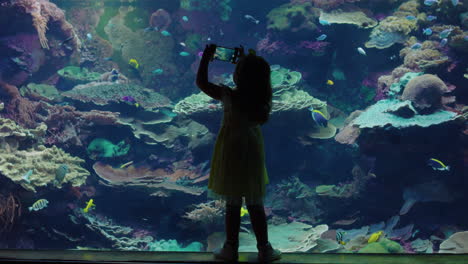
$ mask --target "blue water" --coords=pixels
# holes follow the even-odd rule
[[[446,243],[468,231],[468,215],[464,209],[467,196],[467,137],[466,108],[468,97],[466,89],[468,42],[467,7],[465,3],[410,1],[328,1],[314,0],[236,1],[232,0],[102,1],[37,1],[39,12],[23,8],[33,0],[8,0],[0,5],[0,178],[0,248],[23,249],[97,249],[151,251],[211,251],[224,241],[224,204],[206,197],[213,149],[223,116],[222,103],[203,94],[194,81],[205,45],[214,44],[224,47],[252,49],[270,64],[273,105],[269,120],[262,128],[269,183],[264,204],[273,246],[284,252],[409,253],[468,253],[447,248]],[[235,87],[232,75],[236,65],[215,59],[209,66],[209,81]],[[240,251],[256,251],[255,238],[248,214],[241,216]],[[432,34],[423,34],[430,27]]]

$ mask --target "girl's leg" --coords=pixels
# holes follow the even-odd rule
[[[242,205],[242,197],[235,197],[226,200],[225,230],[226,232],[226,241],[222,248],[216,249],[214,252],[215,258],[224,260],[229,261],[237,261],[238,257],[239,236],[240,224],[240,209]]]
[[[242,205],[242,197],[234,197],[236,198],[231,198],[226,201],[226,211],[225,222],[226,238],[226,242],[236,246],[238,246],[241,217],[240,216],[240,209]]]
[[[279,250],[273,249],[268,239],[268,229],[266,215],[264,210],[263,201],[261,198],[253,199],[246,198],[246,202],[252,225],[257,241],[258,257],[260,262],[266,261],[270,261],[277,260],[281,258],[281,253]]]

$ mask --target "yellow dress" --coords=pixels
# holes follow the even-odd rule
[[[269,183],[267,172],[265,165],[264,140],[262,134],[260,124],[249,122],[246,115],[242,113],[237,105],[233,104],[231,98],[232,90],[226,87],[222,87],[223,91],[222,96],[224,114],[221,128],[217,137],[211,162],[208,188],[219,198],[239,197],[240,196],[254,198],[264,197],[265,193],[265,185]]]

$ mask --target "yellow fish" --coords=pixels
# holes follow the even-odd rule
[[[244,215],[248,214],[248,210],[243,207],[241,207],[241,214],[240,212],[241,217],[246,216]]]
[[[135,103],[135,105],[134,103],[135,107],[139,107],[140,106],[139,103]]]
[[[130,161],[130,162],[125,163],[120,166],[121,169],[126,167],[134,163],[132,162],[134,161]]]
[[[46,207],[47,207],[48,203],[49,203],[48,200],[44,199],[40,199],[36,201],[32,206],[28,208],[30,212],[31,211],[38,211]]]
[[[326,84],[329,85],[334,85],[334,82],[331,80],[327,80]]]
[[[87,203],[86,207],[82,210],[86,213],[88,213],[89,209],[91,209],[91,207],[95,207],[95,204],[93,204],[93,199],[90,199]]]
[[[137,69],[139,69],[139,64],[137,60],[135,59],[130,59],[129,61],[129,65],[134,68]]]
[[[379,231],[374,233],[369,237],[368,242],[368,243],[372,243],[378,241],[381,236],[382,236],[383,232],[384,231]]]

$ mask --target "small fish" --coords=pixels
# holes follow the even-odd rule
[[[32,169],[28,171],[22,176],[22,179],[26,181],[28,183],[30,183],[30,177],[33,173],[33,170]]]
[[[129,166],[129,165],[133,164],[133,161],[128,161],[130,162],[125,163],[120,166],[120,169],[122,169]]]
[[[184,42],[180,42],[179,44],[184,47],[186,47],[186,44]]]
[[[255,23],[255,24],[259,24],[259,20],[256,19],[252,16],[247,14],[247,15],[244,16],[244,18],[245,18]]]
[[[424,33],[422,34],[429,36],[433,33],[431,29],[429,28],[424,28],[422,32]]]
[[[44,199],[40,199],[36,201],[32,206],[28,208],[30,212],[33,211],[38,211],[42,209],[47,207],[48,203],[49,203],[48,200]]]
[[[160,32],[162,33],[161,34],[164,36],[171,36],[171,33],[165,30],[164,30]]]
[[[312,117],[315,122],[318,126],[327,127],[328,123],[328,121],[326,117],[321,111],[317,110],[314,110],[311,106],[309,109],[311,112]]]
[[[158,75],[163,73],[163,69],[159,68],[152,71],[153,74],[157,74]]]
[[[103,60],[108,61],[112,61],[113,60],[112,57],[106,57],[104,58],[103,59]]]
[[[183,16],[182,19],[184,22],[188,22],[189,20],[187,16]]]
[[[415,20],[416,18],[416,17],[412,15],[408,15],[407,14],[406,19],[411,20]]]
[[[92,34],[91,33],[87,33],[86,35],[87,39],[91,41],[93,38]]]
[[[343,241],[343,237],[345,233],[346,232],[341,231],[337,231],[336,234],[336,240],[339,244],[344,245],[347,243]]]
[[[361,55],[367,55],[365,51],[362,47],[358,47],[357,50]]]
[[[224,33],[222,29],[220,29],[219,32],[220,35],[223,36],[224,36]]]
[[[392,60],[395,60],[396,59],[396,55],[393,55],[389,57],[391,61]]]
[[[453,6],[457,6],[459,2],[459,0],[451,0],[451,2]]]
[[[371,235],[368,240],[368,243],[372,243],[378,241],[382,235],[383,233],[383,231],[379,231],[377,232],[376,232],[372,234]]]
[[[185,51],[183,51],[178,54],[181,56],[185,56],[183,57],[188,56],[191,54]]]
[[[87,205],[86,206],[83,210],[84,213],[88,213],[90,208],[97,206],[92,202],[95,200],[91,199],[87,202]]]
[[[440,2],[437,0],[424,0],[424,5],[429,6],[431,6],[436,3],[438,4]]]
[[[326,39],[327,37],[327,35],[325,34],[323,34],[316,38],[317,41],[322,41]]]
[[[450,170],[450,166],[446,166],[443,162],[437,159],[433,158],[432,158],[427,161],[427,164],[433,168],[435,170],[444,171],[448,171]]]
[[[243,207],[241,207],[240,216],[242,217],[248,214],[248,210]]]
[[[442,31],[439,33],[439,37],[442,39],[446,38],[450,35],[452,30],[454,29],[450,28],[448,29],[446,29]]]
[[[319,19],[319,23],[322,25],[326,26],[331,25],[329,21],[321,19]]]
[[[66,175],[69,171],[69,167],[65,164],[61,164],[63,165],[59,165],[57,169],[56,168],[55,177],[54,183],[57,185],[61,184],[64,179]]]
[[[422,44],[417,42],[418,43],[413,44],[410,48],[416,50],[416,49],[420,49],[422,46]]]
[[[330,85],[334,85],[334,82],[331,80],[327,80],[326,84],[332,86]]]
[[[199,51],[197,55],[199,56],[197,57],[202,57],[203,55],[203,51]]]
[[[128,63],[131,67],[138,70],[139,68],[139,64],[137,60],[135,59],[130,59]]]
[[[430,15],[429,16],[428,15],[426,19],[428,20],[426,21],[433,21],[437,19],[437,16]]]

